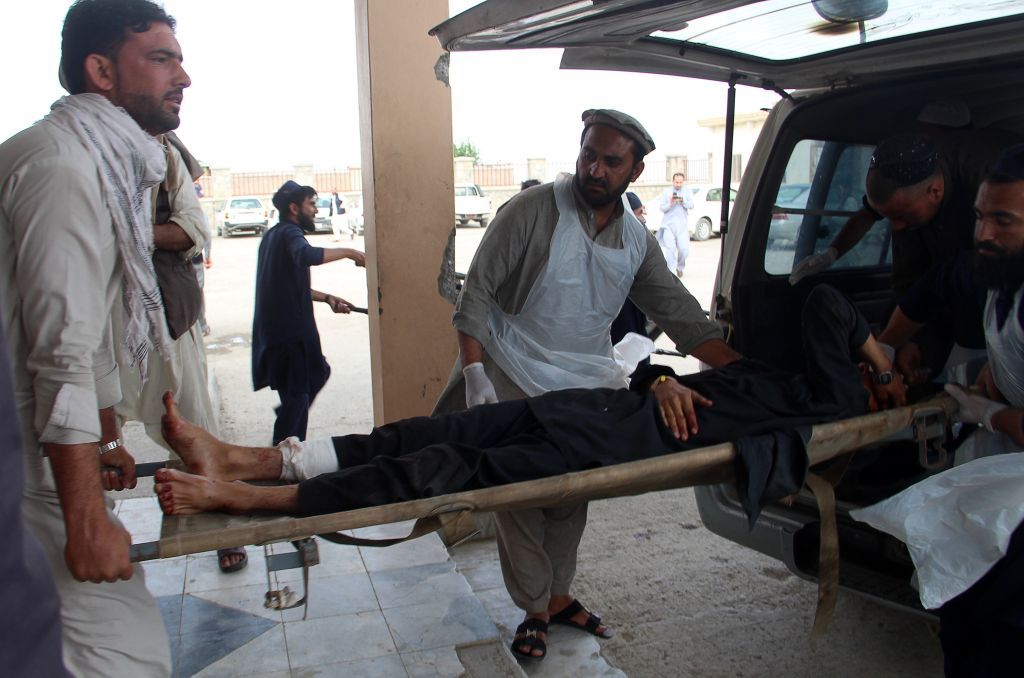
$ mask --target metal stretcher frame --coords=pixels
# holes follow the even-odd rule
[[[416,536],[441,528],[441,517],[467,516],[469,512],[490,512],[543,506],[547,507],[592,500],[732,481],[736,449],[731,442],[605,467],[524,482],[330,514],[305,517],[258,515],[236,516],[214,513],[191,516],[164,516],[160,540],[132,545],[132,560],[137,562],[247,545],[263,545],[414,519],[421,520],[415,532]],[[941,444],[949,417],[957,411],[957,402],[943,393],[934,399],[895,409],[814,426],[806,451],[812,466],[911,430],[919,442],[922,464],[930,467],[944,463],[944,450],[938,463],[929,463],[929,446]],[[378,541],[354,540],[363,545],[388,545],[404,539]]]

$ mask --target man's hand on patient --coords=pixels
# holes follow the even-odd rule
[[[838,251],[834,248],[829,246],[824,252],[806,257],[797,264],[792,271],[789,280],[789,285],[797,285],[804,277],[815,275],[829,269],[838,257]]]
[[[466,403],[468,408],[476,405],[490,403],[497,403],[498,399],[493,384],[484,371],[484,365],[480,362],[475,362],[465,366],[462,370],[465,379],[466,389]]]
[[[990,363],[986,363],[979,373],[977,378],[975,384],[985,396],[991,400],[1002,402],[1006,401],[995,382],[992,373]]]
[[[926,382],[930,374],[930,369],[921,367],[921,353],[918,345],[913,342],[909,342],[896,350],[895,367],[902,376],[908,385],[914,385]]]
[[[678,439],[687,440],[690,436],[698,433],[696,406],[711,407],[713,402],[698,393],[679,384],[674,378],[662,376],[653,382],[651,389],[654,393],[664,422]]]
[[[872,393],[877,404],[880,410],[885,410],[906,405],[907,401],[906,393],[907,391],[906,385],[901,374],[894,373],[889,384],[884,384],[876,382],[872,383]]]
[[[946,384],[944,389],[958,401],[960,408],[957,418],[964,423],[979,423],[983,425],[990,431],[995,431],[992,422],[993,416],[1007,408],[1007,404],[994,401],[981,395],[967,391],[955,384]]]

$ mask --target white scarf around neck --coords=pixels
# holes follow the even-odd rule
[[[172,343],[164,316],[164,308],[152,261],[153,235],[150,189],[165,177],[166,159],[163,147],[137,124],[124,109],[115,106],[105,97],[95,94],[77,94],[63,97],[55,102],[45,119],[76,136],[96,163],[107,207],[111,216],[123,265],[124,347],[130,364],[143,370],[152,347],[164,356],[169,356]]]

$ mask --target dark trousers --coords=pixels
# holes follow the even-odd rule
[[[812,291],[805,308],[804,330],[808,364],[805,377],[744,360],[721,369],[681,377],[678,381],[710,398],[715,406],[697,410],[701,434],[684,444],[666,433],[651,394],[607,389],[555,391],[530,399],[489,404],[438,416],[407,419],[376,428],[368,435],[352,435],[333,438],[340,469],[299,483],[299,511],[305,514],[320,514],[411,500],[540,478],[712,444],[787,427],[801,426],[865,411],[867,396],[849,353],[867,339],[868,326],[853,306],[836,290],[823,286]]]
[[[844,408],[863,409],[868,398],[862,384],[860,370],[852,354],[867,341],[871,330],[865,319],[842,293],[827,285],[818,285],[811,291],[804,304],[801,318],[802,342],[805,359],[804,373],[810,386],[815,401],[822,403],[833,403]]]
[[[945,678],[1011,678],[1024,674],[1024,523],[1014,531],[1006,555],[981,579],[970,588],[940,608],[940,639],[944,656]]]
[[[278,391],[281,403],[275,410],[276,419],[273,430],[272,445],[276,445],[287,437],[296,436],[301,440],[305,439],[307,433],[309,408],[323,384],[313,392],[291,391]]]
[[[550,439],[524,399],[488,405],[434,417],[416,417],[375,428],[369,435],[352,435],[333,438],[341,470],[301,482],[299,486],[299,507],[302,514],[318,514],[410,500],[556,475],[575,470]]]

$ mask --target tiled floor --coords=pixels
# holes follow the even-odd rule
[[[310,569],[308,610],[269,610],[263,604],[268,585],[263,547],[248,547],[249,566],[237,573],[221,574],[213,552],[144,563],[146,583],[161,608],[171,644],[175,676],[212,676],[283,677],[342,676],[419,678],[466,675],[456,648],[491,643],[502,654],[522,616],[503,588],[494,541],[470,542],[449,552],[435,533],[412,541],[386,548],[341,546],[318,539],[320,563]],[[526,676],[623,675],[603,662],[596,639],[571,629],[555,628],[550,636],[559,646],[545,661],[522,667]],[[153,498],[122,499],[117,512],[137,543],[159,538],[160,512]],[[272,586],[302,591],[301,569],[271,573]],[[408,524],[356,530],[357,537],[396,537]],[[525,675],[509,658],[507,676]],[[274,553],[292,551],[290,544],[277,544]]]

